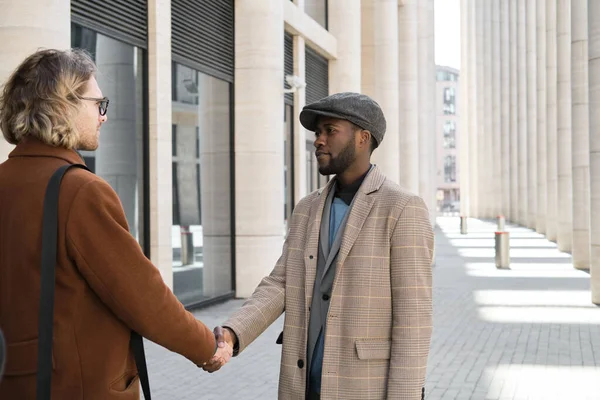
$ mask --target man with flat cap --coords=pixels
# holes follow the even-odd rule
[[[279,383],[279,399],[396,399],[417,400],[423,398],[426,369],[432,326],[431,266],[434,242],[432,228],[424,201],[388,179],[370,160],[372,152],[383,142],[387,122],[379,105],[367,96],[355,93],[338,93],[306,106],[300,114],[300,121],[305,128],[315,133],[315,148],[320,174],[335,176],[325,187],[304,197],[294,209],[282,254],[270,275],[264,278],[251,297],[222,326],[214,329],[218,340],[227,341],[234,349],[234,355],[239,354],[285,311],[284,329],[277,342],[283,344]],[[213,372],[221,366],[209,364],[204,368]]]

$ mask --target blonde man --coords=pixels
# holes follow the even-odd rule
[[[137,242],[130,234],[122,206],[116,193],[106,181],[83,169],[73,168],[65,175],[61,186],[58,207],[58,238],[52,348],[52,399],[139,399],[139,378],[130,343],[131,330],[201,365],[212,359],[227,360],[231,353],[231,348],[217,346],[212,332],[185,309],[164,283],[159,272],[145,256]],[[0,97],[0,127],[6,140],[17,146],[0,166],[0,324],[5,333],[7,345],[7,362],[4,379],[0,384],[0,399],[35,399],[36,386],[42,221],[44,196],[49,179],[60,166],[84,163],[76,151],[97,149],[101,126],[107,121],[108,99],[104,97],[95,77],[96,67],[88,55],[80,51],[42,50],[28,57],[9,78]]]

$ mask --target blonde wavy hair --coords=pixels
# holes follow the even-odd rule
[[[0,127],[6,140],[12,144],[17,144],[25,137],[32,136],[49,145],[71,149],[76,149],[79,142],[79,136],[73,118],[75,116],[87,83],[96,74],[96,66],[89,54],[82,50],[60,50],[48,49],[38,51],[24,60],[6,82],[0,95]]]

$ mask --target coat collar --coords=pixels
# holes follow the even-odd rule
[[[83,158],[74,150],[48,145],[33,137],[24,137],[16,146],[13,151],[9,154],[9,158],[22,157],[50,157],[62,159],[71,164],[84,164]]]

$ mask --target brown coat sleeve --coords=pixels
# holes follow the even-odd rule
[[[120,200],[112,188],[105,181],[97,180],[83,184],[75,197],[67,218],[66,239],[69,254],[92,289],[114,314],[133,330],[152,341],[184,356],[197,365],[207,362],[215,353],[216,345],[212,331],[185,309],[164,282],[157,268],[146,258],[137,242],[130,233]]]

